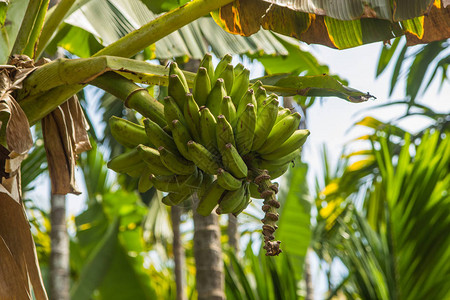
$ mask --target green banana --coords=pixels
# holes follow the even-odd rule
[[[200,64],[200,67],[204,67],[207,71],[207,73],[210,79],[210,86],[212,86],[214,82],[213,80],[214,78],[214,66],[212,60],[212,55],[208,53],[206,54],[205,54]]]
[[[221,150],[223,163],[226,168],[226,170],[230,172],[234,176],[239,179],[247,177],[248,171],[247,165],[245,163],[242,159],[235,147],[230,143],[225,145],[225,147]]]
[[[139,159],[143,160],[146,164],[151,173],[157,175],[173,175],[174,173],[167,168],[162,162],[160,158],[160,155],[158,150],[148,147],[144,145],[139,145],[137,148],[137,152]]]
[[[267,160],[263,159],[260,163],[260,166],[266,167],[275,166],[281,166],[294,160],[300,157],[302,148],[299,148],[295,150],[284,156],[277,158],[273,160]]]
[[[145,131],[152,144],[156,147],[164,146],[164,147],[173,152],[177,153],[178,151],[177,147],[171,136],[170,136],[157,124],[151,120],[149,119],[144,119],[144,121]]]
[[[291,110],[288,108],[283,108],[279,107],[278,110],[277,118],[276,119],[275,124],[279,123],[282,120],[288,116],[291,115]]]
[[[151,181],[150,180],[150,175],[152,174],[149,168],[145,168],[141,174],[138,184],[138,189],[139,193],[144,193],[153,187],[153,185]]]
[[[220,167],[213,154],[209,151],[202,145],[193,141],[189,141],[187,144],[188,148],[188,152],[191,159],[199,168],[208,174],[213,175],[217,174],[217,169]]]
[[[216,213],[220,215],[221,214],[231,213],[239,206],[240,206],[243,201],[245,201],[245,193],[246,189],[245,184],[242,183],[240,187],[237,190],[231,191],[226,190],[219,202],[219,205],[217,209],[216,208]]]
[[[232,127],[224,115],[219,115],[217,118],[216,134],[217,140],[217,146],[219,150],[224,148],[226,144],[230,143],[234,146],[236,147],[236,145],[233,131]]]
[[[260,112],[257,117],[254,136],[253,140],[252,149],[253,151],[260,148],[264,144],[274,125],[278,114],[278,106],[279,104],[277,100],[273,99],[273,100],[266,104]]]
[[[200,199],[198,206],[196,210],[200,215],[205,216],[209,216],[214,208],[218,203],[222,196],[226,190],[218,184],[217,180],[213,182],[212,182],[204,193]]]
[[[194,82],[193,93],[195,100],[196,101],[198,105],[202,106],[206,105],[207,98],[211,91],[211,80],[208,75],[206,68],[202,67],[200,67],[195,77]]]
[[[248,89],[244,95],[242,97],[237,107],[237,110],[236,115],[238,119],[247,107],[248,104],[253,104],[256,110],[257,106],[256,100],[255,97],[254,92],[252,89]]]
[[[174,99],[178,106],[183,107],[184,103],[186,99],[186,95],[189,91],[183,84],[181,80],[178,75],[174,74],[173,74],[169,76],[168,93],[168,95],[172,97]],[[165,106],[165,101],[164,104]]]
[[[214,82],[219,78],[222,73],[232,61],[232,57],[230,54],[226,54],[219,62],[214,71],[214,73],[213,82]]]
[[[131,170],[133,166],[139,165],[141,161],[136,148],[135,148],[131,150],[123,153],[113,158],[107,163],[107,167],[118,173],[122,173],[128,170]]]
[[[202,172],[203,178],[203,179],[201,183],[197,192],[197,195],[199,199],[202,199],[203,196],[208,189],[211,184],[212,184],[214,180],[214,176]]]
[[[174,206],[179,204],[188,199],[193,193],[169,193],[161,199],[162,203],[168,206]]]
[[[213,115],[216,116],[218,115],[221,109],[222,103],[223,98],[227,95],[226,92],[224,81],[222,78],[218,78],[209,95],[206,102],[206,105],[210,110]]]
[[[187,95],[186,93],[187,100],[184,106],[184,110],[183,111],[187,126],[191,135],[194,139],[195,141],[199,142],[200,140],[199,130],[200,128],[200,115],[199,108],[195,100],[194,99],[192,94],[188,93]]]
[[[130,165],[129,169],[123,171],[126,173],[126,174],[133,178],[139,178],[144,170],[147,168],[145,163],[142,160],[141,162],[135,165]]]
[[[189,133],[188,129],[178,120],[173,120],[171,124],[172,135],[175,143],[179,151],[184,158],[189,159],[190,159],[187,148],[187,142],[192,139],[191,135]]]
[[[263,102],[268,98],[266,92],[266,90],[261,86],[255,90],[255,97],[257,104],[257,113],[259,114],[262,109],[263,108],[265,103]],[[268,103],[267,101],[266,103]]]
[[[238,205],[232,213],[236,218],[243,210],[245,210],[252,201],[250,196],[249,184],[246,184],[246,186],[245,195],[243,200],[240,205]]]
[[[299,129],[294,132],[285,142],[274,151],[270,153],[261,155],[261,158],[268,160],[275,160],[285,156],[300,148],[305,142],[310,133],[309,130],[303,129]]]
[[[182,71],[178,66],[176,62],[172,62],[170,65],[169,70],[169,75],[171,75],[175,74],[178,76],[182,83],[185,89],[185,94],[189,92],[189,87],[187,83],[186,79],[183,72]]]
[[[252,89],[256,92],[261,86],[262,88],[263,83],[259,80],[258,80],[250,86],[250,89]]]
[[[265,199],[260,195],[262,194],[258,191],[258,187],[255,183],[251,182],[249,185],[249,191],[252,198],[259,199]]]
[[[217,144],[216,131],[217,123],[215,118],[207,107],[202,107],[200,110],[200,136],[203,144],[209,151],[213,153],[217,153]]]
[[[235,78],[243,71],[245,67],[242,63],[238,63],[234,68],[234,74]]]
[[[244,68],[244,69],[240,74],[236,76],[233,85],[232,90],[230,94],[231,97],[234,105],[237,107],[242,97],[248,89],[249,83],[249,78],[250,72],[249,70]]]
[[[260,161],[254,162],[259,169],[264,169],[268,171],[270,176],[271,180],[275,179],[283,175],[288,170],[290,165],[291,165],[291,161],[283,165],[275,165],[273,164],[269,161]]]
[[[222,101],[222,105],[221,108],[220,113],[225,116],[226,119],[230,121],[229,122],[235,121],[236,117],[236,109],[234,105],[230,96],[225,96]]]
[[[192,174],[188,175],[162,176],[158,176],[150,175],[149,179],[156,188],[161,191],[165,192],[184,193],[194,191],[199,188],[202,182],[202,177],[203,177],[201,172],[196,171]]]
[[[234,69],[232,64],[228,64],[222,72],[218,77],[218,78],[222,78],[224,81],[225,86],[227,94],[231,93],[232,88],[234,79]]]
[[[235,137],[237,149],[241,156],[248,154],[251,150],[254,137],[255,128],[256,120],[256,109],[253,104],[249,103],[244,111],[238,119],[236,129],[236,137]]]
[[[228,172],[221,168],[219,168],[217,172],[217,180],[220,185],[224,188],[228,190],[237,190],[242,184],[242,180],[240,180],[236,178]]]
[[[183,102],[183,106],[178,106],[178,105],[172,97],[169,96],[164,98],[164,113],[166,120],[170,127],[171,122],[176,119],[178,120],[186,126],[186,121],[184,117],[183,113],[179,107],[183,108],[184,104]]]
[[[185,175],[191,174],[196,171],[196,166],[192,162],[187,160],[183,158],[178,155],[171,152],[162,146],[157,149],[158,150],[160,154],[160,158],[163,164],[170,170],[174,173],[176,174]]]
[[[146,135],[144,127],[124,119],[113,116],[109,119],[109,124],[112,136],[114,137],[114,139],[122,145],[129,148],[133,148],[140,144],[151,145],[150,141]]]
[[[274,125],[265,142],[263,146],[255,150],[261,154],[266,154],[275,151],[277,147],[278,147],[288,139],[298,128],[301,118],[300,114],[297,112],[286,117],[279,122]]]

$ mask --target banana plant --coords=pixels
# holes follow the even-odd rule
[[[4,173],[13,187],[1,194],[8,201],[15,201],[21,203],[19,177],[16,170],[33,143],[28,127],[44,118],[45,130],[49,132],[46,141],[47,150],[55,156],[64,153],[65,157],[61,159],[65,164],[54,163],[52,167],[54,174],[63,174],[67,182],[62,182],[59,176],[51,175],[58,191],[78,193],[74,180],[74,162],[76,155],[90,147],[85,131],[86,123],[76,100],[72,96],[86,85],[94,82],[123,99],[126,105],[159,122],[164,122],[160,116],[162,104],[152,99],[131,81],[125,81],[126,75],[147,74],[145,83],[163,85],[168,83],[167,73],[148,65],[141,69],[134,69],[135,61],[126,62],[116,57],[131,57],[170,33],[208,13],[230,3],[231,0],[212,1],[204,0],[195,0],[183,6],[176,8],[144,25],[95,53],[92,58],[85,60],[58,60],[52,63],[45,60],[35,63],[31,60],[39,57],[60,24],[70,10],[75,1],[70,0],[62,1],[46,19],[48,0],[34,1],[16,1],[10,2],[1,1],[0,7],[1,25],[5,25],[1,38],[0,49],[2,64],[8,60],[8,65],[2,68],[2,84],[1,98],[7,108],[2,110],[2,121],[4,134],[2,139],[7,153]],[[317,95],[322,93],[327,96],[336,94],[350,101],[364,101],[370,96],[345,87],[328,76],[309,78],[282,76],[266,78],[266,89],[286,94]],[[31,294],[28,288],[23,288],[30,277],[37,298],[46,299],[40,274],[32,258],[34,250],[30,243],[29,235],[25,226],[20,228],[27,242],[21,243],[28,245],[26,266],[22,264],[22,268],[30,271],[29,275],[17,281],[23,283],[9,285],[15,291],[20,291],[19,298],[29,298]],[[49,138],[52,134],[56,136],[60,128],[65,128],[65,134],[62,140]],[[15,270],[13,256],[9,256],[8,265],[13,267],[1,270]],[[8,210],[15,210],[23,208],[9,204]],[[423,10],[415,10],[413,17],[423,14]],[[119,86],[126,87],[123,91],[114,86],[114,81]],[[437,4],[430,8],[440,12]],[[2,278],[9,278],[5,274],[1,272]],[[14,136],[21,136],[20,143]],[[377,39],[386,38],[380,34]],[[412,16],[398,16],[403,18]]]

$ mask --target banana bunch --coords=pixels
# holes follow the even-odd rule
[[[251,201],[251,196],[258,198],[274,198],[269,201],[276,201],[273,195],[278,189],[268,180],[279,177],[286,172],[290,164],[300,156],[301,148],[309,134],[308,130],[299,130],[300,114],[280,107],[277,94],[267,94],[260,81],[249,85],[249,71],[241,63],[235,66],[231,65],[232,55],[226,55],[214,69],[211,55],[206,54],[201,62],[191,90],[182,71],[178,67],[176,63],[170,64],[168,91],[168,96],[163,101],[166,126],[162,127],[155,120],[145,119],[142,126],[114,117],[110,120],[111,132],[118,142],[132,150],[114,158],[108,163],[108,167],[118,172],[127,174],[134,177],[140,177],[138,190],[143,191],[153,186],[167,194],[162,201],[168,205],[177,205],[197,191],[200,199],[197,211],[200,215],[208,216],[216,207],[216,213],[221,214],[230,213],[237,215],[245,209]],[[264,176],[255,182],[262,170],[266,170],[271,177]],[[278,218],[275,211],[271,211],[271,219]],[[273,233],[276,225],[272,223]],[[275,208],[278,204],[272,203]]]

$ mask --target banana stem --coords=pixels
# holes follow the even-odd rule
[[[267,170],[258,170],[255,175],[254,182],[258,187],[258,191],[261,193],[261,197],[264,198],[262,209],[265,213],[265,217],[261,221],[263,222],[262,231],[264,238],[264,247],[267,256],[278,256],[282,251],[280,248],[280,241],[272,241],[276,238],[273,235],[278,227],[275,223],[278,221],[279,217],[277,210],[280,206],[280,203],[276,200],[276,195],[278,191],[278,187],[270,181],[270,177]]]
[[[146,89],[141,87],[133,82],[114,72],[108,72],[93,80],[91,84],[96,86],[106,91],[124,101],[125,106],[135,110],[144,116],[149,118],[162,127],[166,126],[166,121],[164,117],[163,105],[150,95]]]

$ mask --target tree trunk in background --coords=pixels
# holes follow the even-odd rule
[[[173,252],[175,268],[176,294],[176,300],[186,300],[184,285],[185,279],[184,273],[185,265],[185,254],[181,239],[180,228],[180,218],[182,213],[182,209],[177,206],[172,206],[171,211],[171,215],[173,235]]]
[[[227,231],[228,239],[228,243],[231,249],[233,249],[236,255],[239,251],[239,241],[240,237],[238,229],[238,221],[236,217],[232,214],[228,214],[228,224]]]
[[[195,209],[199,201],[195,193],[193,196],[194,204],[194,254],[196,265],[196,277],[198,297],[199,300],[220,300],[225,299],[224,288],[224,278],[222,254],[220,235],[220,228],[218,222],[218,216],[214,213],[207,217],[204,217],[196,213]]]
[[[312,278],[310,260],[310,256],[311,248],[308,248],[304,263],[304,277],[306,288],[306,293],[305,300],[314,300],[314,291],[312,282]]]
[[[65,195],[51,195],[51,204],[50,217],[51,229],[50,236],[51,242],[50,265],[49,279],[50,283],[50,299],[61,300],[70,300],[69,293],[70,288],[69,275],[69,240],[67,232],[66,218],[65,215],[66,210]]]

